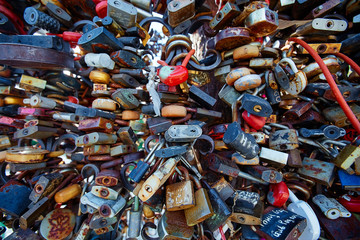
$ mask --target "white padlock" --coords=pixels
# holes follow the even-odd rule
[[[307,225],[305,229],[298,239],[301,240],[316,240],[319,238],[320,234],[320,225],[315,213],[308,203],[302,200],[299,200],[293,192],[289,189],[289,199],[290,199],[292,203],[290,203],[287,209],[302,216],[306,218],[307,222]]]

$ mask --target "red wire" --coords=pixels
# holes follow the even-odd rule
[[[352,69],[356,71],[359,76],[360,76],[360,67],[351,59],[344,54],[342,53],[336,53],[333,55],[335,55],[343,59],[346,63],[350,65]]]
[[[307,43],[300,39],[296,38],[290,38],[289,41],[292,41],[299,44],[306,49],[309,53],[314,59],[317,62],[326,78],[327,81],[337,101],[347,117],[351,123],[358,133],[360,133],[360,122],[352,111],[343,97],[342,94],[337,86],[337,85],[332,77],[330,72],[321,58],[315,50],[310,47]],[[349,58],[346,60],[347,57],[344,55],[346,58],[344,58],[345,61],[349,60],[351,60]]]

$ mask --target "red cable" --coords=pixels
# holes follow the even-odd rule
[[[292,41],[299,44],[306,49],[309,53],[314,59],[317,62],[326,78],[327,81],[337,101],[347,117],[351,123],[358,133],[360,133],[360,122],[352,111],[343,97],[342,94],[337,86],[337,85],[332,77],[330,72],[321,58],[316,51],[309,46],[306,42],[300,39],[296,38],[290,38],[289,41]],[[345,55],[344,56],[347,58]],[[344,59],[346,62],[345,58]]]
[[[346,63],[350,65],[352,69],[356,71],[356,72],[360,77],[360,67],[350,58],[345,55],[346,54],[340,53],[336,53],[333,55],[337,55],[335,56],[342,58]]]

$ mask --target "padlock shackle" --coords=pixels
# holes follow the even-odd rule
[[[295,203],[299,201],[299,200],[295,194],[289,189],[288,188],[289,194],[289,198],[293,204],[294,203]]]
[[[289,64],[291,68],[294,72],[295,73],[299,72],[299,71],[295,64],[293,60],[289,58],[284,58],[280,60],[279,63],[287,63]]]
[[[186,168],[182,166],[179,166],[177,167],[179,171],[181,171],[184,176],[185,180],[188,181],[190,180],[190,176],[189,172]]]
[[[198,190],[202,188],[202,186],[200,180],[195,176],[191,174],[189,174],[190,178],[194,183],[197,189]]]
[[[194,48],[193,50],[192,48],[185,58],[182,63],[181,66],[186,67],[186,66],[191,58],[191,57],[195,52]]]

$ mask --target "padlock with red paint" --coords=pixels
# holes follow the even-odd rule
[[[272,205],[276,207],[280,207],[284,205],[288,199],[289,197],[289,192],[288,188],[284,182],[279,182],[281,183],[274,184],[270,184],[269,191],[267,195],[268,202]]]
[[[245,110],[242,114],[242,117],[247,124],[251,127],[256,130],[260,130],[265,124],[266,120],[266,117],[257,116],[252,114],[251,114]]]
[[[346,194],[342,196],[338,199],[338,202],[344,206],[345,208],[351,212],[360,212],[360,196],[355,196],[347,194]]]
[[[182,65],[176,66],[170,66],[166,63],[164,61],[158,60],[158,64],[159,62],[163,67],[158,71],[158,75],[160,78],[161,82],[162,82],[170,86],[175,86],[187,81],[188,77],[188,70],[186,66],[189,61],[191,57],[195,52],[193,48],[188,54],[182,63]]]

